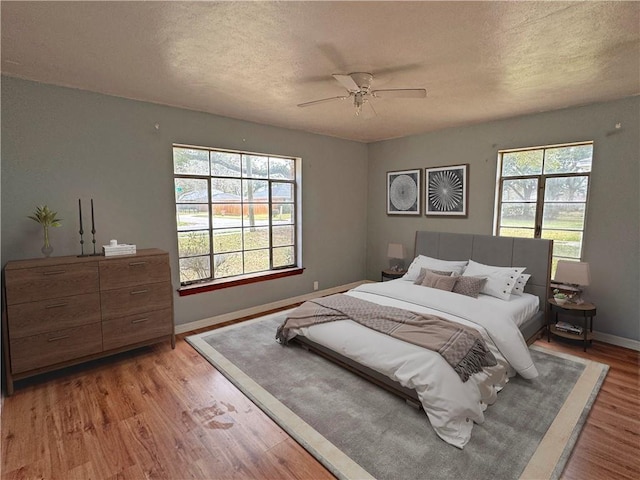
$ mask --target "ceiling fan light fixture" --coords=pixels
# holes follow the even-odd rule
[[[359,92],[354,94],[355,115],[358,116],[362,113],[362,109],[364,102],[363,94]]]
[[[347,90],[347,95],[326,98],[298,104],[299,107],[304,107],[332,101],[339,99],[342,100],[353,97],[353,104],[355,108],[355,115],[359,117],[371,117],[377,115],[371,101],[375,98],[422,98],[426,97],[426,89],[392,89],[372,90],[371,86],[373,79],[373,74],[366,72],[354,72],[349,74],[332,74],[333,78]]]
[[[373,78],[373,74],[366,72],[357,72],[349,74],[349,75],[357,86],[358,87],[358,91],[362,91],[366,92],[370,89]]]

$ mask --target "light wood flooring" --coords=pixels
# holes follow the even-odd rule
[[[180,337],[174,350],[166,343],[19,382],[14,395],[5,399],[2,407],[1,446],[2,450],[1,479],[140,479],[144,478],[193,479],[329,479],[333,476],[244,396]],[[554,341],[538,340],[538,345],[608,363],[611,368],[563,475],[567,479],[640,479],[640,415],[639,352],[597,342],[584,354],[580,346]]]

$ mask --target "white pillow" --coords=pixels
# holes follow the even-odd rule
[[[467,268],[463,271],[463,276],[483,276],[487,277],[487,281],[480,292],[504,300],[509,300],[510,296],[518,278],[527,267],[501,267],[486,265],[469,260]]]
[[[531,276],[530,274],[521,274],[516,281],[516,283],[511,293],[514,295],[520,295],[524,294],[524,289],[527,282]]]
[[[433,270],[451,272],[461,274],[467,264],[467,261],[447,261],[421,255],[418,255],[413,261],[409,267],[407,273],[402,278],[409,281],[415,281],[418,277],[422,268]]]

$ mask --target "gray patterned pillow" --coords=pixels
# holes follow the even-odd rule
[[[476,299],[487,281],[487,277],[471,276],[457,276],[457,281],[453,288],[452,292],[472,297]]]
[[[452,276],[453,272],[451,271],[444,271],[432,270],[422,267],[424,268],[421,268],[420,272],[417,278],[414,282],[414,284],[418,285],[422,285],[426,273],[431,273],[444,276]]]

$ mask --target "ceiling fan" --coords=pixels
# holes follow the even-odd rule
[[[343,95],[316,100],[298,104],[298,107],[305,107],[336,100],[346,100],[352,98],[355,109],[356,116],[367,115],[367,109],[370,115],[375,115],[375,111],[369,100],[376,98],[422,98],[426,97],[426,89],[387,89],[371,90],[371,84],[374,78],[373,74],[364,72],[355,72],[346,75],[342,74],[333,74],[332,76],[348,91],[348,95]]]

